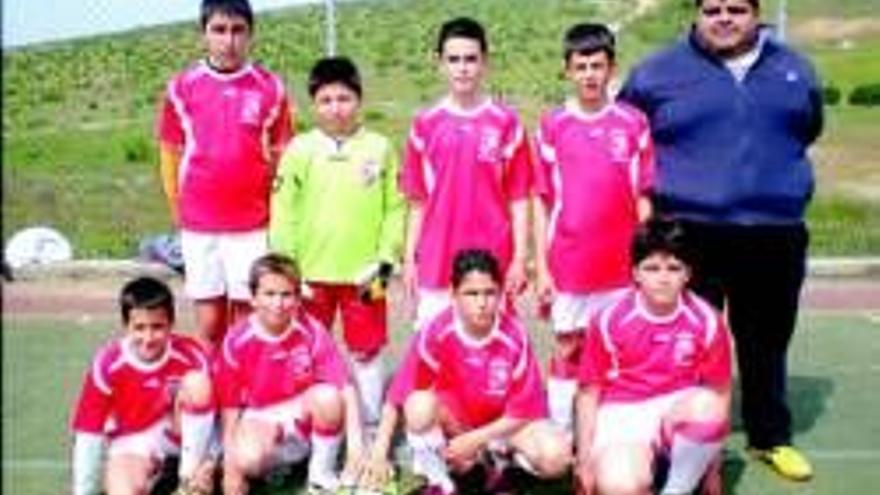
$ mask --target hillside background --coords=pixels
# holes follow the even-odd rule
[[[142,237],[171,230],[158,178],[153,126],[157,103],[167,78],[201,55],[196,21],[115,35],[4,51],[2,89],[3,241],[21,227],[40,224],[56,228],[72,240],[77,257],[131,257]],[[519,107],[526,121],[533,125],[541,109],[561,101],[567,88],[561,74],[559,40],[565,28],[576,21],[593,20],[623,24],[620,39],[621,79],[631,65],[651,50],[679,36],[691,18],[692,0],[593,0],[472,0],[369,0],[342,4],[337,15],[338,51],[355,59],[365,76],[365,122],[402,143],[413,110],[434,100],[444,88],[431,59],[436,27],[450,16],[472,15],[486,24],[490,34],[492,72],[489,89]],[[858,84],[880,83],[880,0],[788,0],[790,41],[812,56],[824,81],[844,91],[844,103],[828,107],[826,132],[815,150],[819,190],[808,217],[813,233],[813,254],[830,255],[880,255],[880,108],[847,106],[845,96]],[[297,102],[297,128],[312,126],[304,84],[308,69],[323,50],[321,6],[305,6],[259,16],[253,57],[284,76]],[[776,1],[764,0],[764,19],[775,22]]]

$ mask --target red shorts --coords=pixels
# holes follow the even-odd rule
[[[339,284],[316,282],[307,282],[311,292],[310,297],[304,299],[306,310],[328,328],[332,330],[332,325],[338,309],[341,313],[344,340],[349,351],[369,355],[377,354],[387,344],[387,316],[385,299],[365,302],[358,297],[358,287],[353,284]]]

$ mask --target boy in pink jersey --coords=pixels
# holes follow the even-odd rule
[[[506,273],[505,282],[510,293],[520,292],[525,284],[525,260],[527,252],[528,205],[531,183],[530,151],[523,126],[514,110],[487,97],[481,89],[487,65],[487,43],[483,26],[470,18],[458,18],[446,22],[440,29],[436,50],[440,67],[447,79],[448,94],[441,102],[415,116],[407,143],[400,187],[410,204],[403,274],[408,296],[418,296],[417,327],[449,305],[448,283],[454,254],[464,248],[487,249],[497,257]]]
[[[201,338],[214,345],[220,342],[228,325],[248,311],[247,275],[252,261],[267,250],[266,230],[269,216],[269,197],[277,159],[292,134],[289,100],[280,77],[247,60],[253,27],[253,15],[248,0],[202,0],[201,23],[207,57],[170,80],[162,106],[157,127],[163,185],[173,220],[181,232],[181,245],[186,271],[186,291],[196,304],[196,318]]]
[[[571,430],[573,401],[577,386],[575,378],[581,337],[592,314],[613,299],[618,290],[630,284],[629,245],[636,226],[650,215],[649,194],[653,179],[654,152],[646,118],[637,109],[609,99],[608,86],[614,73],[615,37],[605,26],[597,24],[578,24],[566,31],[563,44],[566,75],[574,88],[574,96],[563,105],[542,115],[536,141],[540,157],[536,174],[536,188],[540,199],[535,202],[536,288],[541,306],[549,307],[555,338],[554,351],[549,368],[548,391],[551,418],[561,426]]]
[[[546,405],[539,368],[524,325],[512,312],[502,311],[501,270],[495,257],[486,250],[464,250],[455,257],[451,278],[453,306],[441,312],[413,335],[407,352],[390,388],[375,442],[361,474],[362,485],[382,486],[391,472],[388,456],[391,440],[401,411],[405,419],[408,441],[413,453],[413,471],[427,478],[426,493],[455,493],[449,470],[461,473],[475,466],[489,450],[512,450],[523,463],[541,477],[558,477],[568,468],[571,458],[570,445],[561,433],[546,420]]]
[[[254,263],[250,276],[254,313],[236,324],[225,337],[220,353],[216,380],[222,415],[223,443],[225,456],[223,488],[226,495],[240,495],[248,492],[248,478],[262,477],[275,467],[296,462],[309,457],[308,480],[310,491],[320,493],[335,490],[338,484],[336,461],[345,428],[348,460],[359,458],[362,450],[359,409],[356,393],[351,384],[346,366],[331,336],[321,324],[303,311],[299,294],[301,281],[298,268],[293,260],[283,255],[266,254]]]
[[[72,493],[80,495],[115,494],[147,493],[158,478],[162,464],[170,456],[180,456],[179,474],[180,494],[206,494],[212,491],[214,463],[208,454],[208,446],[215,424],[215,411],[208,359],[199,343],[188,337],[172,333],[175,313],[173,295],[164,282],[144,276],[126,283],[119,295],[124,335],[112,340],[98,351],[86,375],[73,420],[74,435]]]
[[[669,471],[660,493],[666,495],[691,493],[704,477],[703,493],[721,494],[719,455],[728,431],[731,382],[731,337],[721,316],[706,302],[685,288],[690,276],[688,249],[684,246],[681,226],[668,220],[651,220],[638,230],[633,242],[632,261],[635,285],[594,317],[585,338],[579,373],[580,390],[577,399],[577,484],[584,493],[621,494],[650,493],[654,477],[653,466],[658,455],[669,461]]]

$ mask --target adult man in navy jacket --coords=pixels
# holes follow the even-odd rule
[[[751,451],[789,479],[806,480],[813,474],[808,460],[791,445],[791,415],[786,402],[786,357],[797,314],[799,294],[804,276],[808,236],[803,217],[813,191],[813,172],[806,150],[821,133],[823,119],[820,85],[809,61],[775,39],[759,20],[759,0],[695,0],[695,22],[690,34],[672,46],[648,58],[634,69],[619,96],[641,108],[650,120],[657,154],[658,174],[655,199],[657,212],[681,219],[697,256],[694,288],[720,308],[726,306],[736,344],[742,394],[742,415]]]

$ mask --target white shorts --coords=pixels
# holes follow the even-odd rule
[[[449,289],[438,289],[418,288],[418,303],[414,327],[415,331],[420,329],[452,304],[451,294]]]
[[[302,395],[286,401],[266,407],[245,409],[242,414],[241,419],[256,420],[274,425],[281,431],[281,436],[278,455],[276,456],[281,463],[296,463],[306,458],[310,452],[310,444],[305,407]]]
[[[663,421],[676,403],[686,396],[694,392],[696,388],[690,387],[652,398],[647,400],[627,403],[612,403],[599,406],[594,429],[594,437],[591,451],[598,452],[610,445],[629,444],[649,445],[656,450],[662,446],[661,429]]]
[[[115,437],[110,441],[107,453],[109,457],[121,455],[132,455],[162,461],[168,457],[179,455],[180,445],[173,435],[172,424],[170,418],[163,418],[145,430]]]
[[[611,290],[598,291],[587,293],[578,293],[560,292],[554,297],[551,308],[551,317],[554,333],[561,334],[566,334],[586,329],[593,315],[612,303],[624,293],[625,289],[609,289]]]
[[[185,265],[185,287],[187,295],[196,300],[208,299],[226,295],[231,299],[239,301],[246,301],[250,299],[250,291],[248,285],[249,272],[254,261],[268,251],[267,231],[264,229],[245,232],[215,233],[196,232],[185,230],[181,230],[181,248]]]

